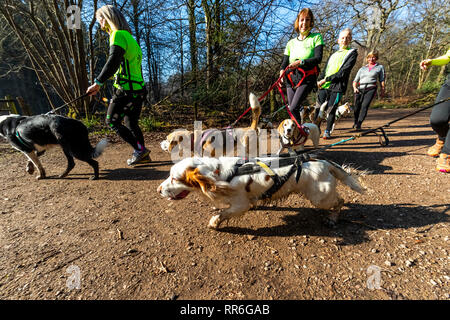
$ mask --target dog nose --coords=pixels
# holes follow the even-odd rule
[[[162,186],[160,185],[159,187],[158,185],[157,192],[161,194],[162,190]]]

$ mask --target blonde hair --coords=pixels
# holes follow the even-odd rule
[[[311,19],[311,28],[315,27],[314,26],[314,17],[312,12],[311,9],[307,8],[303,8],[299,13],[294,23],[294,30],[298,33],[300,32],[299,27],[299,17],[305,15]]]
[[[375,57],[377,61],[379,58],[378,51],[374,50],[370,52],[369,52],[366,57],[366,59],[373,56],[374,57]]]
[[[131,30],[124,16],[123,15],[118,9],[111,5],[105,5],[97,10],[95,14],[95,15],[97,19],[100,17],[104,18],[107,22],[112,31],[123,30],[125,30],[131,33]]]

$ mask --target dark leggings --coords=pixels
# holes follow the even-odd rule
[[[450,101],[446,101],[437,105],[433,107],[430,117],[430,123],[433,130],[437,133],[440,141],[445,141],[445,143],[441,153],[450,154],[450,132],[449,128],[450,114]],[[450,97],[450,75],[444,84],[441,88],[439,93],[435,101],[436,102]]]
[[[309,81],[299,86],[296,90],[288,86],[287,89],[288,102],[289,104],[289,109],[296,119],[299,124],[301,123],[301,118],[300,113],[303,109],[303,102],[309,94],[315,87],[315,81]]]
[[[356,93],[354,96],[354,123],[360,126],[364,120],[366,118],[369,107],[372,101],[375,96],[377,86],[373,86],[375,87],[363,90],[360,90],[360,93]]]
[[[336,113],[338,107],[338,103],[339,103],[342,97],[342,93],[338,92],[329,92],[327,107],[327,109],[330,109],[328,116],[327,122],[327,126],[326,130],[330,132],[332,131],[333,125],[335,121]]]
[[[144,150],[145,146],[142,132],[138,124],[139,117],[142,109],[143,97],[139,95],[134,96],[130,94],[123,94],[114,94],[107,111],[106,124],[112,129],[116,131],[119,136],[136,150]],[[124,126],[122,123],[124,120]]]

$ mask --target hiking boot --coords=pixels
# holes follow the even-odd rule
[[[436,170],[445,173],[450,173],[450,155],[448,154],[441,153],[438,159],[437,158],[437,163]]]
[[[441,141],[438,137],[436,140],[436,143],[428,149],[427,154],[428,155],[432,157],[438,157],[441,152],[442,149],[444,145],[444,141]]]
[[[331,135],[329,131],[327,130],[324,131],[323,139],[330,139],[331,137]]]
[[[130,166],[137,164],[141,164],[150,162],[151,160],[150,155],[149,157],[150,152],[148,149],[144,149],[142,152],[134,151],[132,155],[132,158],[127,160],[127,164]]]

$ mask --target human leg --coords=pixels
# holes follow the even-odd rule
[[[327,126],[325,132],[326,133],[327,131],[330,136],[335,120],[336,112],[338,105],[339,102],[342,96],[342,94],[338,92],[330,92],[328,103],[329,115],[328,113]]]
[[[375,96],[376,91],[376,87],[373,88],[368,90],[363,93],[363,97],[361,99],[361,106],[358,118],[356,124],[356,129],[361,129],[361,125],[365,118],[366,118],[369,107],[371,103]]]
[[[288,99],[289,105],[289,109],[294,116],[298,123],[301,124],[301,119],[300,112],[301,112],[303,108],[302,104],[303,102],[311,91],[312,91],[313,87],[310,83],[305,83],[307,84],[303,84],[296,89],[294,89],[290,87],[287,88]]]
[[[443,172],[450,173],[450,132],[449,128],[450,114],[450,101],[437,104],[433,108],[430,117],[430,123],[433,129],[438,135],[438,137],[435,145],[428,150],[428,154],[432,155],[433,148],[440,150],[435,150],[439,155],[436,168],[438,171]],[[448,80],[442,87],[436,99],[436,102],[446,99],[450,97],[450,81]]]

